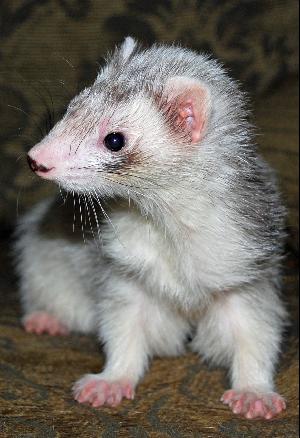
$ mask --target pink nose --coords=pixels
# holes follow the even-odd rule
[[[29,166],[33,172],[39,172],[46,173],[53,169],[53,166],[52,168],[48,168],[45,166],[41,164],[37,163],[37,161],[31,158],[30,155],[27,155],[27,161],[29,165]]]

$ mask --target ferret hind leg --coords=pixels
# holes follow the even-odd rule
[[[217,297],[208,308],[199,322],[196,335],[191,347],[205,358],[215,363],[229,366],[232,389],[225,392],[221,400],[231,408],[234,413],[242,415],[249,419],[259,417],[269,419],[285,409],[285,403],[282,397],[274,392],[273,374],[279,351],[283,324],[287,317],[285,310],[278,296],[277,290],[271,282],[266,281],[250,286],[246,286],[235,292],[225,292]]]
[[[112,406],[118,405],[123,398],[132,399],[134,395],[135,387],[145,372],[150,358],[154,355],[165,355],[174,356],[182,353],[189,330],[189,323],[168,306],[149,297],[135,281],[113,276],[106,286],[107,293],[102,294],[99,303],[99,334],[104,346],[106,357],[106,363],[103,371],[99,374],[87,374],[75,383],[73,390],[75,399],[81,403],[88,403],[94,407],[98,407],[105,404]]]
[[[89,291],[88,279],[84,282],[79,274],[89,255],[88,250],[84,245],[71,245],[67,242],[55,240],[48,240],[33,232],[28,232],[19,237],[15,249],[18,253],[18,268],[20,279],[20,291],[24,317],[22,322],[27,331],[39,334],[46,333],[53,335],[64,335],[71,331],[77,331],[83,333],[88,333],[96,330],[96,319],[95,304]]]

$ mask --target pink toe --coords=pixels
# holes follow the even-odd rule
[[[45,330],[43,327],[39,326],[37,326],[35,330],[35,331],[37,334],[41,334],[46,331]]]
[[[94,401],[93,400],[92,406],[96,408],[102,406],[103,406],[103,405],[105,401],[105,397],[103,396],[98,395]]]
[[[264,418],[268,420],[273,418],[274,416],[274,415],[270,410],[265,416]]]
[[[83,396],[81,392],[77,397],[77,398],[76,400],[80,403],[84,403],[86,399],[87,398]]]
[[[111,406],[114,404],[114,397],[110,396],[107,400],[106,403]]]
[[[234,402],[231,407],[233,412],[233,413],[238,414],[240,414],[242,412],[243,406],[242,400],[238,400]]]
[[[252,411],[248,411],[245,416],[247,419],[251,419],[255,418],[255,417]]]
[[[264,417],[266,413],[266,409],[262,401],[263,400],[257,400],[254,402],[254,406],[253,409],[256,415],[259,416]]]
[[[134,391],[132,387],[129,384],[125,386],[124,391],[124,395],[127,399],[132,400],[134,399]]]
[[[274,409],[278,413],[285,409],[286,409],[286,405],[283,399],[279,398],[275,396],[274,396],[272,400]]]
[[[220,400],[226,404],[228,404],[233,397],[234,397],[235,393],[235,391],[233,390],[229,390],[225,392]]]

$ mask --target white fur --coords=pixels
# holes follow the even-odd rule
[[[121,47],[121,51],[124,61],[126,61],[133,52],[136,47],[136,42],[133,38],[129,37],[126,37]]]
[[[130,379],[134,385],[142,378],[151,355],[176,355],[183,352],[187,335],[196,327],[196,333],[192,345],[194,350],[213,362],[228,366],[234,388],[273,391],[273,368],[277,360],[285,312],[278,296],[283,211],[269,169],[256,153],[246,118],[242,94],[215,61],[179,48],[153,47],[147,51],[132,55],[135,43],[128,39],[89,89],[85,90],[72,102],[66,115],[47,137],[30,151],[32,158],[54,170],[42,176],[60,183],[66,190],[78,192],[90,205],[91,216],[103,212],[102,199],[117,198],[127,201],[112,204],[109,215],[101,224],[101,253],[96,256],[97,250],[92,240],[81,244],[72,244],[63,238],[51,241],[38,233],[36,226],[45,214],[51,214],[51,204],[44,203],[30,213],[19,227],[19,237],[16,247],[18,253],[22,300],[25,314],[41,309],[53,314],[71,329],[86,333],[97,330],[101,340],[105,343],[106,365],[101,377],[109,380]],[[207,89],[208,107],[202,111],[207,117],[205,131],[198,145],[190,145],[187,133],[174,133],[167,122],[163,107],[157,107],[157,96],[164,98],[164,85],[179,75],[181,89],[187,76],[186,89],[192,84]],[[109,166],[117,165],[121,155],[113,154],[104,147],[103,139],[106,134],[115,131],[124,133],[127,140],[125,161],[136,151],[126,168],[106,173]],[[114,101],[117,86],[122,94]]]

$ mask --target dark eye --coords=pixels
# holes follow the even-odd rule
[[[111,132],[113,133],[109,133],[104,139],[104,143],[107,149],[111,150],[112,151],[118,151],[122,149],[125,145],[125,138],[123,134],[118,132]]]

